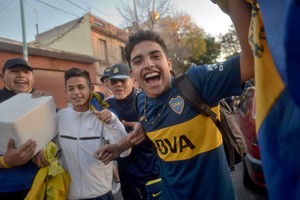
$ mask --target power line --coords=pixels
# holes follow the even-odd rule
[[[66,0],[66,1],[79,8],[86,12],[89,12],[89,10],[81,7],[81,6],[78,5],[73,2],[69,1],[71,0]]]
[[[44,2],[40,0],[36,0],[36,1],[45,5],[52,8],[62,12],[64,13],[68,13],[67,14],[75,16],[76,18],[80,17],[76,15],[65,10],[63,10],[54,6]]]
[[[105,15],[111,19],[115,20],[116,22],[120,23],[120,20],[119,20],[115,18],[111,16],[113,15],[108,15],[108,14],[102,11],[90,4],[89,4],[86,2],[82,0],[80,0],[81,2],[85,4],[99,12]]]

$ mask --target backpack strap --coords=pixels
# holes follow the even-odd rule
[[[211,111],[210,107],[206,104],[204,102],[202,98],[196,90],[193,85],[191,81],[186,75],[187,74],[182,74],[182,75],[176,78],[175,77],[174,83],[175,87],[180,95],[195,109],[200,113],[207,117],[210,116],[212,111]]]
[[[229,145],[222,145],[228,150],[229,156],[229,166],[232,170],[234,167],[234,150],[231,144],[230,140],[229,135],[225,133],[226,131],[219,119],[217,118],[217,114],[211,110],[210,106],[206,104],[201,96],[197,91],[193,85],[191,81],[185,73],[180,76],[174,79],[174,85],[180,95],[196,110],[200,113],[207,117],[210,117],[213,121],[221,133],[224,141],[224,142]]]

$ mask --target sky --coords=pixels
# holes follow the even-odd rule
[[[120,3],[121,0],[0,0],[0,37],[14,40],[21,41],[23,37],[22,32],[22,23],[20,1],[23,1],[24,9],[24,14],[26,41],[29,42],[35,39],[37,32],[41,33],[60,25],[66,23],[82,16],[89,11],[94,15],[122,29],[122,20],[116,8]],[[231,24],[230,18],[219,9],[217,5],[213,4],[210,0],[171,0],[171,1],[178,11],[184,11],[188,13],[196,24],[207,32],[215,36],[228,30],[229,25]]]

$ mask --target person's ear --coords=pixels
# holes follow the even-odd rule
[[[131,78],[134,78],[132,69],[130,69],[129,72]]]
[[[174,69],[173,68],[171,57],[170,59],[169,57],[167,61],[170,69],[170,71]]]
[[[168,62],[170,73],[171,75],[175,77],[176,75],[174,71],[173,70],[172,60],[169,58],[168,57]]]

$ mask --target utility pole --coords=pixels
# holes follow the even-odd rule
[[[25,20],[24,13],[24,9],[23,0],[20,0],[21,15],[22,29],[23,45],[23,56],[26,61],[28,61],[28,53],[27,48],[26,35]]]

